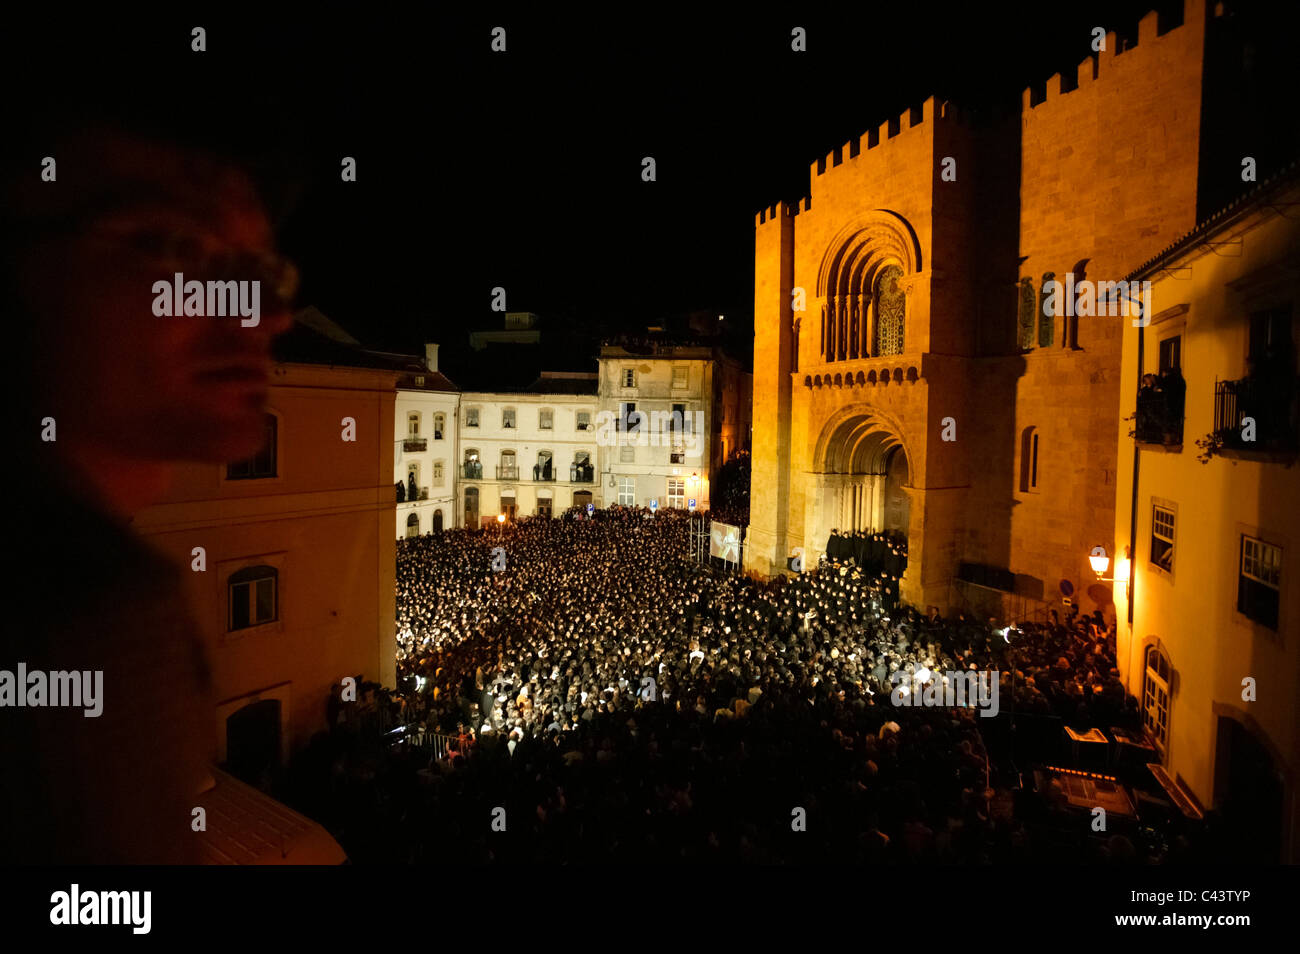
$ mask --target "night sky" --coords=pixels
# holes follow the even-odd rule
[[[1002,6],[965,4],[945,13],[916,4],[864,5],[849,13],[712,17],[650,7],[583,17],[551,7],[528,14],[371,13],[366,6],[301,15],[163,14],[145,19],[129,13],[11,23],[4,45],[6,90],[16,109],[60,110],[94,103],[162,112],[187,134],[214,137],[272,157],[271,197],[281,220],[281,243],[303,268],[302,304],[314,304],[368,344],[412,352],[425,340],[443,340],[446,366],[470,327],[500,326],[489,306],[492,286],[506,287],[508,309],[538,312],[553,333],[577,327],[598,335],[640,328],[697,310],[726,315],[732,340],[745,352],[752,334],[753,216],[760,207],[806,194],[811,161],[932,94],[967,105],[1016,107],[1021,88],[1074,68],[1089,52],[1093,25],[1131,32],[1151,3],[1105,3],[1069,8],[1032,2]],[[191,53],[189,31],[196,24],[208,29],[208,53]],[[339,181],[340,157],[356,156],[359,182]],[[790,29],[807,27],[809,52],[790,52]],[[506,26],[508,53],[490,52],[490,30]],[[641,182],[641,158],[656,157],[658,182]],[[573,367],[590,359],[579,343]]]

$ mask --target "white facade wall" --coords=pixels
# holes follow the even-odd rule
[[[692,497],[700,510],[707,509],[715,438],[714,362],[707,357],[678,357],[617,354],[615,349],[606,349],[599,360],[600,406],[605,423],[620,416],[620,408],[630,403],[642,415],[639,435],[600,426],[600,465],[608,501],[644,507],[656,500],[659,507],[685,506]],[[668,422],[677,405],[684,411],[688,425],[680,436],[674,434]],[[670,489],[681,488],[681,496],[670,496]],[[708,354],[707,350],[691,349],[692,354]],[[633,383],[628,387],[625,377],[630,371]]]
[[[604,506],[599,478],[595,424],[598,404],[596,395],[471,392],[463,393],[459,411],[459,453],[456,470],[460,525],[465,525],[466,501],[471,491],[478,491],[478,518],[494,518],[513,504],[515,517],[536,515],[549,502],[552,515],[557,516],[577,502],[586,503],[585,493],[598,508]],[[591,464],[591,481],[580,480],[572,467],[586,455]],[[541,461],[545,452],[551,455],[551,480],[542,479]],[[466,463],[475,456],[480,468],[467,470]],[[587,429],[579,430],[579,414],[586,414]],[[513,412],[513,426],[507,426],[507,412]],[[543,426],[546,412],[550,418],[550,427]]]
[[[396,504],[396,533],[400,539],[414,529],[421,535],[434,529],[437,512],[441,511],[441,527],[449,529],[461,526],[456,494],[456,468],[458,459],[457,424],[460,400],[460,393],[398,388],[394,417],[394,482],[400,481],[409,486],[409,474],[414,470],[421,499]],[[440,414],[442,422],[441,439],[436,436],[435,425]],[[417,519],[417,528],[408,528],[412,515]]]

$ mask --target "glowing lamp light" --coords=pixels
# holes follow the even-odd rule
[[[497,517],[497,523],[504,523],[506,519],[505,514],[499,514]]]
[[[1105,549],[1102,545],[1093,548],[1089,557],[1090,564],[1099,579],[1102,577],[1109,565],[1110,561]]]
[[[1117,582],[1129,583],[1131,570],[1131,562],[1128,552],[1128,547],[1126,547],[1124,556],[1116,559],[1115,564],[1115,578]]]

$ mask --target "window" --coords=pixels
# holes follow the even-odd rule
[[[425,376],[419,375],[414,377],[414,382],[417,387],[423,387],[425,383]]]
[[[444,484],[444,462],[440,460],[433,463],[433,474],[432,478],[434,486],[442,487]]]
[[[591,411],[578,411],[576,414],[576,430],[583,431],[591,429]]]
[[[466,408],[466,418],[465,423],[466,427],[479,427],[479,408]]]
[[[1156,504],[1153,508],[1150,562],[1157,568],[1171,573],[1174,555],[1175,529],[1175,514],[1172,509]]]
[[[1052,344],[1054,333],[1054,309],[1048,301],[1049,291],[1055,279],[1053,271],[1043,274],[1039,297],[1038,322],[1038,346],[1047,347]],[[1055,295],[1052,299],[1052,304],[1058,303]]]
[[[262,449],[253,457],[227,466],[227,480],[269,478],[277,476],[277,452],[278,420],[273,414],[266,414],[265,419],[265,442]]]
[[[256,565],[239,570],[228,577],[228,630],[232,632],[274,621],[277,617],[277,593],[278,571],[275,567],[267,565]]]
[[[464,527],[469,528],[479,528],[479,490],[475,487],[465,488],[464,497]]]
[[[691,431],[691,423],[687,411],[686,404],[674,403],[672,406],[672,416],[670,422],[670,427],[676,437],[677,434],[689,434]]]
[[[434,416],[434,422],[433,426],[434,430],[434,440],[444,440],[443,436],[445,428],[445,415],[442,413],[436,413]]]
[[[511,408],[503,409],[502,416],[502,424],[503,428],[514,428],[516,421],[516,414],[515,409]]]
[[[553,411],[550,409],[541,409],[539,412],[539,429],[543,429],[548,430],[553,429]]]
[[[1181,336],[1172,336],[1159,342],[1159,374],[1164,375],[1174,371],[1181,371]]]
[[[482,470],[482,463],[477,449],[470,448],[465,451],[463,467],[463,477],[467,479],[481,479],[483,475]]]
[[[407,517],[406,528],[406,538],[418,537],[419,533],[419,518],[417,513],[413,512]]]
[[[627,402],[620,402],[617,429],[630,434],[638,433],[640,429],[640,416],[637,412],[635,403]]]
[[[792,324],[791,347],[791,371],[796,373],[799,369],[799,358],[801,323],[801,319],[796,318]]]
[[[518,480],[518,471],[516,463],[516,456],[513,450],[501,451],[497,477],[499,479]]]
[[[625,388],[632,388],[636,387],[636,374],[634,369],[630,368],[624,368],[621,373],[621,386]]]
[[[875,300],[876,327],[875,355],[903,354],[904,349],[904,335],[906,296],[897,283],[904,273],[898,265],[890,265],[882,269],[876,281]]]
[[[689,371],[688,367],[674,367],[672,373],[672,389],[684,389],[688,387]]]
[[[632,477],[619,477],[618,502],[620,506],[634,506],[635,502],[635,479]]]
[[[1032,278],[1026,277],[1019,282],[1019,300],[1017,330],[1017,345],[1022,350],[1031,350],[1034,346],[1034,340],[1036,328],[1035,313],[1036,298],[1032,284]]]
[[[1238,584],[1237,608],[1243,615],[1273,630],[1278,630],[1279,616],[1282,550],[1259,539],[1242,535],[1241,560]]]
[[[685,504],[685,478],[673,478],[669,477],[667,481],[667,506],[671,508],[682,508]]]
[[[1025,492],[1032,492],[1038,489],[1038,460],[1039,436],[1036,427],[1026,427],[1022,433],[1021,447],[1020,491]]]
[[[1163,755],[1167,747],[1169,715],[1170,689],[1172,678],[1172,668],[1168,657],[1155,646],[1146,649],[1146,661],[1143,684],[1143,722]]]
[[[549,450],[542,450],[538,452],[537,461],[534,467],[533,479],[541,481],[549,481],[554,479],[553,460],[553,453]]]
[[[1290,369],[1294,366],[1295,358],[1291,329],[1291,305],[1250,314],[1249,347],[1248,356],[1253,373],[1265,373],[1282,369]]]
[[[408,423],[408,430],[407,428],[408,437],[420,437],[420,414],[417,412],[410,412],[407,417]]]

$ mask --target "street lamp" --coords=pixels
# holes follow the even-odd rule
[[[1108,578],[1104,576],[1110,560],[1104,547],[1099,545],[1092,550],[1089,557],[1090,564],[1099,582],[1112,582],[1124,584],[1126,593],[1130,581],[1131,563],[1129,548],[1125,547],[1124,557],[1115,559],[1115,575]]]

